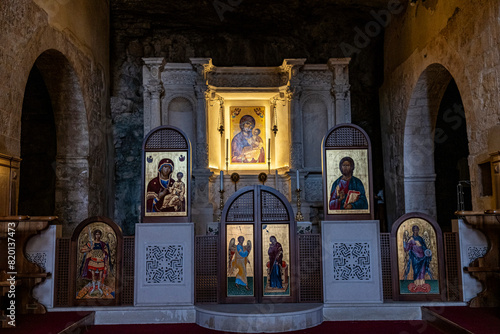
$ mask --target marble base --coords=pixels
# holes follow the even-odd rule
[[[465,306],[468,304],[461,302],[450,303],[438,302],[385,302],[377,305],[369,304],[324,304],[323,311],[323,321],[401,321],[422,320],[422,315],[421,308],[424,306],[432,307],[451,306]]]
[[[321,225],[322,241],[324,303],[383,303],[383,298],[380,253],[379,220],[368,220],[366,221],[323,221]]]
[[[161,308],[135,308],[127,310],[103,310],[95,313],[95,325],[101,325],[126,324],[151,324],[188,323],[194,323],[196,318],[196,312],[193,306],[179,306],[181,307]]]
[[[173,305],[168,307],[135,307],[131,306],[127,307],[110,307],[90,306],[70,307],[49,309],[48,312],[95,312],[95,325],[118,325],[141,324],[162,324],[185,323],[194,323],[196,319],[196,310],[194,306]]]
[[[54,300],[54,281],[56,249],[57,225],[50,225],[47,229],[36,235],[29,240],[26,245],[25,253],[28,260],[35,263],[44,268],[47,273],[51,273],[51,275],[33,289],[33,296],[42,304],[47,308],[52,308]]]
[[[297,222],[297,234],[311,234],[313,230],[313,227],[312,222],[308,221],[299,221],[301,222]]]
[[[135,242],[135,292],[134,305],[140,306],[194,305],[194,223],[144,223],[136,225]]]
[[[218,235],[219,233],[219,227],[220,223],[218,222],[208,222],[210,223],[206,223],[206,231],[205,235]]]
[[[318,325],[325,321],[401,321],[422,320],[421,308],[424,306],[436,308],[454,306],[467,306],[465,302],[391,302],[380,304],[365,304],[361,303],[345,304],[311,304],[307,303],[283,304],[225,304],[190,306],[174,305],[165,307],[92,307],[86,306],[48,309],[49,312],[87,312],[91,311],[95,312],[95,325],[101,325],[196,323],[203,327],[219,331],[245,333],[280,332],[295,331],[313,327]]]
[[[475,229],[470,225],[466,224],[461,218],[457,220],[452,220],[452,225],[453,231],[459,233],[460,254],[461,268],[468,267],[476,258],[481,257],[485,254],[488,246],[487,240],[483,233]],[[468,274],[461,270],[462,279],[463,301],[469,301],[482,291],[482,286],[480,282]]]
[[[322,304],[226,304],[223,305],[197,306],[197,310],[196,323],[201,326],[210,329],[229,332],[246,333],[272,333],[294,331],[300,330],[316,326],[323,322]]]

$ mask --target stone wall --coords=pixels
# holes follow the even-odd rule
[[[24,92],[29,74],[39,56],[43,55],[52,67],[65,76],[58,79],[43,78],[49,87],[51,80],[55,89],[51,98],[52,102],[61,106],[59,111],[63,113],[58,119],[56,107],[54,110],[56,123],[62,124],[58,130],[58,155],[63,148],[65,164],[71,159],[71,152],[78,151],[80,145],[88,148],[83,158],[87,167],[82,171],[62,168],[67,173],[64,177],[70,180],[74,177],[82,179],[87,190],[78,192],[77,187],[69,182],[65,187],[76,197],[71,199],[77,206],[79,196],[87,200],[80,201],[86,215],[110,215],[113,203],[108,199],[112,197],[112,146],[110,140],[110,122],[107,112],[109,106],[108,79],[109,67],[108,55],[109,45],[109,4],[105,1],[69,0],[39,0],[35,1],[21,0],[2,4],[0,15],[0,81],[7,84],[0,86],[0,121],[4,130],[0,135],[0,153],[12,156],[19,157],[21,150],[21,120]],[[83,131],[87,134],[86,138],[81,138],[68,127],[72,114],[66,114],[63,109],[64,102],[81,99],[81,107],[74,107],[72,113],[77,113],[82,121]],[[73,215],[71,211],[75,207],[61,205],[55,214],[60,215],[64,224],[64,234],[69,235],[82,217]],[[61,204],[67,199],[64,192],[55,194]],[[42,75],[51,73],[42,70]],[[75,96],[74,91],[78,91],[79,96]],[[70,145],[67,149],[62,147]]]
[[[211,57],[215,66],[279,66],[285,58],[307,58],[306,64],[326,63],[331,57],[352,57],[349,67],[352,108],[352,122],[361,126],[367,131],[372,140],[375,172],[375,190],[383,187],[382,160],[379,123],[378,92],[381,76],[381,49],[383,37],[381,31],[375,35],[362,47],[356,50],[342,48],[341,43],[356,45],[355,40],[359,29],[365,29],[367,23],[374,19],[368,11],[347,11],[336,8],[329,8],[330,16],[318,13],[321,8],[309,8],[314,14],[309,21],[304,20],[305,14],[297,12],[294,16],[287,16],[288,10],[284,12],[285,17],[276,16],[262,8],[259,15],[245,13],[245,18],[241,18],[244,2],[234,13],[228,12],[220,22],[210,2],[201,6],[210,6],[206,11],[211,17],[197,14],[190,18],[188,11],[180,11],[178,17],[171,13],[169,17],[152,14],[148,17],[136,16],[131,12],[112,11],[112,41],[111,48],[112,84],[111,111],[113,120],[116,167],[115,176],[116,184],[115,217],[118,222],[127,222],[126,233],[133,232],[133,224],[140,221],[140,189],[142,128],[143,116],[142,98],[143,92],[142,73],[143,57],[164,57],[166,62],[189,63],[189,57]],[[274,24],[278,26],[280,30],[262,28]],[[249,16],[257,18],[254,22],[247,20]],[[182,5],[177,2],[172,10]]]
[[[422,123],[428,122],[424,119],[433,117],[433,104],[442,97],[451,76],[455,80],[464,106],[470,155],[468,160],[472,185],[473,210],[491,209],[491,198],[481,197],[480,172],[477,164],[489,158],[489,153],[500,150],[500,112],[498,108],[500,67],[500,27],[498,20],[500,13],[500,3],[493,1],[428,0],[417,2],[416,6],[410,6],[404,14],[393,18],[393,22],[386,28],[384,51],[384,84],[380,93],[382,137],[384,152],[385,177],[389,222],[393,222],[396,218],[409,209],[405,207],[405,172],[408,162],[403,160],[407,153],[418,153],[424,159],[433,154],[433,142],[419,151],[405,152],[405,128],[408,124],[409,110],[414,110],[419,107],[426,108],[428,112],[422,114]],[[423,202],[417,205],[411,210],[427,210]],[[419,88],[422,84],[426,85],[429,95]],[[429,137],[422,136],[422,141],[429,140]],[[435,123],[428,123],[433,128]]]

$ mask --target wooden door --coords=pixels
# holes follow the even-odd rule
[[[298,282],[296,275],[297,271],[296,250],[296,227],[293,212],[289,203],[283,195],[274,189],[266,186],[257,185],[243,188],[231,196],[227,201],[222,214],[220,234],[219,289],[219,302],[227,303],[296,302]]]

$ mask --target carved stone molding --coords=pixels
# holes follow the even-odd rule
[[[208,84],[217,87],[277,87],[285,85],[288,80],[287,76],[282,73],[274,71],[258,71],[258,69],[250,73],[237,71],[231,72],[223,72],[213,71],[208,74]]]
[[[197,73],[192,69],[188,70],[189,69],[168,69],[164,71],[164,81],[163,81],[165,85],[185,85],[187,86],[194,85],[196,82]]]
[[[306,70],[302,72],[301,85],[306,86],[325,87],[323,88],[328,89],[332,86],[333,78],[332,73],[328,70],[322,71],[318,71]]]

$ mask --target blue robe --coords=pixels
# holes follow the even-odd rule
[[[431,279],[433,279],[432,274],[429,267],[432,259],[432,254],[428,255],[430,256],[425,255],[426,250],[428,249],[424,240],[421,236],[412,236],[408,241],[404,243],[404,247],[405,251],[409,252],[409,265],[410,263],[413,270],[413,280],[421,279],[425,279],[425,274],[428,273]],[[406,279],[409,272],[410,266],[407,264],[404,274],[404,278]],[[418,246],[417,242],[420,244]]]

